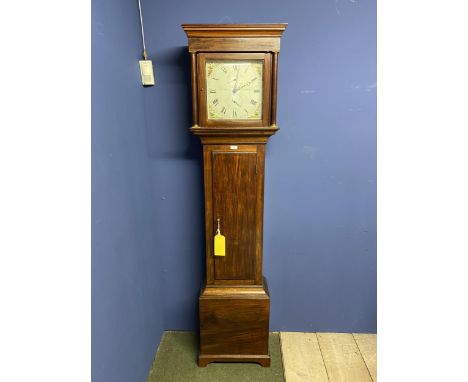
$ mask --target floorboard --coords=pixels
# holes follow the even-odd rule
[[[328,376],[330,382],[373,382],[371,376],[352,334],[346,333],[317,333],[317,337]]]
[[[369,371],[374,382],[377,382],[377,334],[358,334],[354,333],[353,336],[357,344],[360,351]]]
[[[315,332],[313,333],[280,332],[280,338],[285,378],[286,382],[329,382],[327,374]]]

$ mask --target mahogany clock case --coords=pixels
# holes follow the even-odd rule
[[[191,62],[193,125],[189,131],[200,137],[203,147],[205,206],[206,259],[206,281],[199,298],[200,330],[199,367],[211,362],[256,362],[264,366],[270,366],[268,345],[270,298],[266,282],[262,274],[263,238],[263,209],[265,146],[269,137],[278,131],[276,124],[276,103],[278,56],[281,35],[288,24],[183,24],[183,28],[188,37]],[[205,74],[205,64],[207,60],[225,61],[246,60],[260,60],[263,65],[261,119],[209,119],[207,113],[207,80]],[[226,238],[226,256],[214,256],[213,239],[216,232],[218,219],[220,219],[221,232]]]

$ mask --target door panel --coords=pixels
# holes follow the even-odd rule
[[[214,279],[219,280],[251,280],[255,278],[255,270],[257,195],[257,177],[256,172],[257,152],[232,152],[212,151],[213,205],[213,227],[215,232],[217,227],[217,221],[219,217],[221,224],[221,233],[226,237],[226,257],[214,256]]]

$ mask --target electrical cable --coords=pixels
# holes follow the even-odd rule
[[[144,29],[143,22],[141,6],[141,4],[140,0],[138,0],[139,12],[140,18],[141,32],[142,36],[143,52],[143,56],[146,61],[147,59],[147,55],[145,43]]]

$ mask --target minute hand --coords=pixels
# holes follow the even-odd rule
[[[247,83],[237,88],[235,88],[233,92],[235,93],[236,92],[244,87],[251,85],[256,79],[255,77],[254,79],[253,79]]]

